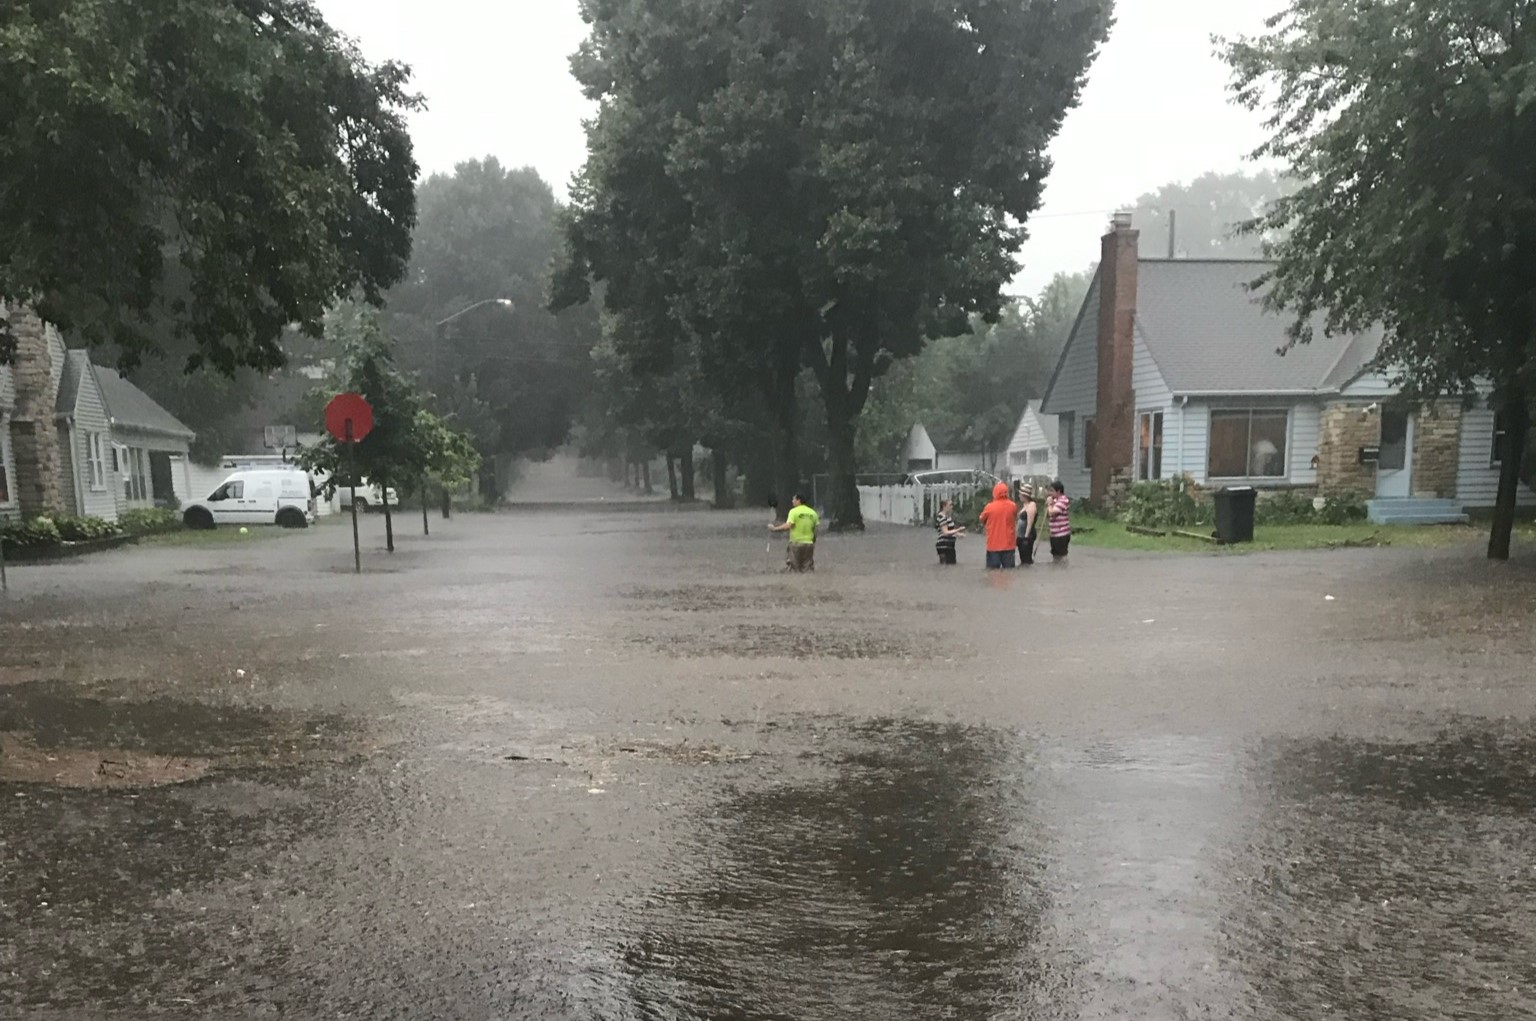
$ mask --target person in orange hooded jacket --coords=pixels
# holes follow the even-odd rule
[[[987,541],[986,564],[988,570],[1016,568],[1016,528],[1019,509],[1017,504],[1009,498],[1009,489],[1005,483],[998,482],[993,490],[993,500],[984,507],[979,518],[984,527]]]

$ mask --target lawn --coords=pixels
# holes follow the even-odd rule
[[[139,545],[149,547],[221,547],[258,542],[265,542],[284,537],[304,534],[305,530],[283,528],[273,525],[250,526],[247,534],[241,534],[239,527],[226,525],[210,530],[183,529],[145,536],[140,540]],[[321,519],[314,527],[326,527],[329,522],[341,519],[339,515]]]
[[[1121,522],[1083,516],[1075,520],[1078,530],[1074,537],[1074,546],[1141,551],[1238,553],[1271,550],[1321,549],[1345,545],[1377,545],[1412,548],[1433,548],[1487,541],[1487,523],[1464,526],[1385,526],[1362,522],[1339,526],[1315,524],[1287,525],[1257,525],[1254,543],[1227,547],[1172,535],[1160,537],[1143,535],[1130,531]],[[1528,542],[1536,541],[1536,526],[1527,523],[1518,526],[1517,539]],[[1203,531],[1199,527],[1187,531]]]

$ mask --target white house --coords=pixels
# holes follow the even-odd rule
[[[915,423],[902,447],[901,460],[906,472],[931,471],[961,471],[977,469],[989,470],[983,452],[960,438],[940,433],[932,433],[921,423]]]
[[[116,371],[93,364],[86,351],[68,350],[59,332],[25,310],[11,309],[7,318],[17,346],[12,366],[0,366],[0,517],[49,513],[88,515],[114,520],[127,509],[171,504],[189,499],[188,452],[194,433]]]
[[[1129,214],[1118,214],[1105,238],[1099,269],[1050,382],[1042,410],[1060,421],[1060,476],[1070,491],[1112,501],[1129,483],[1187,475],[1202,486],[1242,485],[1319,493],[1353,491],[1372,499],[1372,519],[1408,521],[1460,520],[1465,511],[1493,506],[1498,486],[1502,438],[1495,415],[1484,403],[1464,412],[1459,403],[1441,402],[1422,409],[1398,406],[1387,376],[1374,365],[1380,333],[1317,339],[1285,352],[1287,320],[1265,310],[1249,287],[1271,264],[1254,260],[1141,259]],[[1536,503],[1536,494],[1522,487],[1521,503]]]
[[[1008,474],[1015,478],[1038,477],[1056,478],[1059,473],[1059,421],[1058,416],[1043,414],[1041,400],[1028,401],[1008,450]]]

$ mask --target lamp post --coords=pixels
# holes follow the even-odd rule
[[[434,326],[435,360],[439,377],[441,377],[441,361],[447,338],[447,328],[450,323],[471,312],[489,305],[497,305],[509,311],[514,308],[514,302],[507,298],[489,298],[475,302],[440,320]],[[451,518],[451,496],[445,484],[442,488],[442,515],[445,520]],[[426,505],[426,487],[424,477],[421,484],[422,509],[424,534],[429,534],[429,529]]]

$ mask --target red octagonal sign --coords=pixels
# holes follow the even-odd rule
[[[324,418],[327,431],[340,443],[361,441],[374,427],[373,411],[367,400],[357,393],[341,393],[332,398],[326,407]]]

